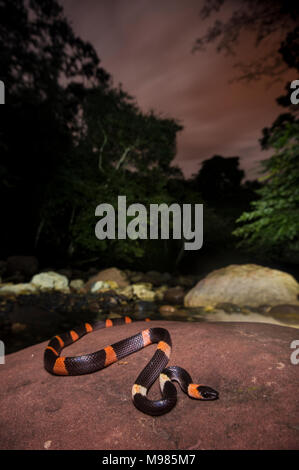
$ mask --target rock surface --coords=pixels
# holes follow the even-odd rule
[[[125,287],[129,285],[129,282],[124,272],[123,272],[117,268],[111,267],[113,268],[108,268],[104,270],[99,271],[98,273],[90,278],[85,285],[85,291],[89,291],[96,282],[101,281],[112,281],[116,282],[119,287]]]
[[[0,295],[7,295],[12,294],[16,295],[28,293],[34,293],[38,291],[37,287],[30,283],[21,283],[19,284],[6,284],[2,286],[0,284]]]
[[[299,305],[286,304],[280,305],[281,304],[271,307],[267,313],[269,317],[284,323],[294,327],[299,328]]]
[[[197,283],[195,287],[191,289],[185,297],[185,306],[194,307],[215,304],[223,302],[233,303],[239,305],[243,305],[258,306],[264,304],[276,305],[279,304],[295,304],[299,305],[298,297],[299,291],[299,284],[291,275],[284,272],[253,264],[245,265],[232,265],[213,271],[205,278]]]
[[[69,285],[71,290],[76,291],[80,291],[84,286],[84,281],[81,279],[73,279],[75,280],[71,280]]]
[[[139,322],[117,328],[109,328],[97,331],[85,337],[65,350],[64,355],[75,355],[89,353],[152,326],[166,327],[171,332],[173,347],[170,364],[186,367],[195,381],[209,385],[220,392],[220,400],[210,402],[193,401],[178,389],[178,403],[171,412],[161,417],[150,417],[136,410],[131,400],[131,388],[140,370],[154,354],[155,346],[148,347],[97,373],[73,377],[52,376],[43,369],[43,353],[47,341],[7,356],[5,365],[0,365],[0,449],[188,449],[299,449],[298,378],[298,366],[290,363],[290,343],[299,337],[295,329],[266,324],[243,323],[187,323],[158,321],[149,323]],[[158,385],[156,382],[149,396],[153,398],[159,396]]]
[[[44,272],[37,274],[32,278],[31,283],[34,287],[35,286],[41,290],[47,290],[51,289],[63,291],[67,291],[69,282],[67,277],[61,274],[51,271],[47,271],[49,272]]]
[[[167,289],[164,293],[163,300],[168,303],[175,304],[183,304],[184,302],[184,296],[185,292],[183,288],[181,286],[177,286]]]
[[[153,301],[155,298],[155,293],[152,289],[152,284],[150,283],[142,283],[138,284],[134,284],[132,285],[133,293],[138,299],[145,301]]]

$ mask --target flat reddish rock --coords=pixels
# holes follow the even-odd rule
[[[171,412],[160,417],[147,416],[136,409],[131,401],[131,388],[141,369],[153,355],[156,346],[150,346],[101,371],[90,375],[71,377],[53,376],[45,371],[43,365],[43,352],[47,343],[42,343],[7,356],[5,365],[0,365],[0,449],[188,449],[299,449],[298,377],[299,366],[291,363],[290,356],[293,351],[290,347],[291,342],[298,338],[298,329],[258,323],[190,323],[158,321],[150,323],[138,322],[120,327],[101,330],[88,335],[64,350],[65,355],[74,355],[92,352],[151,326],[167,327],[174,341],[170,364],[185,367],[190,373],[195,382],[207,384],[220,392],[220,400],[205,402],[192,400],[178,389],[178,403]],[[157,382],[150,393],[150,397],[160,396]]]

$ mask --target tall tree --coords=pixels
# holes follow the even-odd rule
[[[89,91],[82,104],[82,132],[73,157],[78,161],[72,164],[72,172],[66,167],[63,176],[64,184],[55,185],[61,188],[73,188],[71,201],[65,193],[61,193],[56,202],[60,204],[64,199],[63,208],[73,206],[69,213],[75,214],[68,232],[71,241],[73,254],[77,258],[93,259],[97,257],[106,263],[116,257],[119,263],[137,263],[138,259],[144,261],[148,251],[153,251],[145,240],[106,240],[100,243],[94,236],[95,219],[95,207],[102,202],[111,204],[117,210],[118,195],[127,195],[127,206],[138,201],[148,207],[150,203],[172,203],[174,198],[169,193],[167,186],[169,179],[178,175],[179,170],[171,164],[176,152],[176,134],[183,128],[174,120],[157,117],[153,112],[143,114],[129,95],[120,89],[103,90],[98,87]],[[47,226],[52,226],[51,217],[46,222]],[[84,162],[84,168],[80,162]],[[56,211],[52,211],[54,217]]]
[[[0,79],[5,82],[7,94],[7,106],[1,107],[4,118],[0,133],[1,162],[0,167],[0,198],[5,201],[2,213],[3,229],[0,242],[1,257],[11,253],[35,252],[46,262],[65,262],[71,254],[79,259],[97,256],[107,262],[115,257],[122,262],[143,257],[145,250],[138,241],[118,243],[99,242],[95,237],[95,207],[102,202],[117,203],[117,195],[126,194],[129,202],[167,202],[172,199],[167,192],[167,179],[178,174],[178,169],[171,165],[176,151],[176,133],[182,128],[175,120],[158,118],[154,113],[142,113],[132,97],[121,89],[112,87],[110,76],[100,65],[100,61],[93,47],[76,36],[63,13],[63,9],[56,0],[18,0],[11,2],[0,1]]]
[[[1,107],[0,149],[1,153],[0,172],[0,199],[5,202],[2,209],[2,219],[5,230],[1,230],[1,248],[2,256],[13,251],[26,252],[34,250],[34,242],[40,231],[40,208],[49,196],[53,175],[57,173],[73,150],[75,134],[80,126],[79,115],[81,101],[88,87],[99,86],[105,89],[109,87],[110,75],[99,66],[99,60],[92,46],[75,35],[63,13],[63,9],[56,0],[18,0],[11,2],[0,0],[0,78],[5,84],[7,105]]]
[[[287,120],[272,128],[267,135],[267,139],[264,144],[265,148],[271,148],[275,151],[270,158],[262,162],[264,176],[263,185],[257,192],[259,199],[252,202],[252,210],[242,214],[238,221],[241,226],[233,234],[241,238],[240,245],[256,250],[261,250],[279,259],[295,263],[299,263],[299,142],[299,120]]]
[[[236,79],[249,81],[259,79],[264,76],[271,77],[272,81],[283,74],[289,67],[295,66],[296,56],[290,57],[288,63],[284,60],[286,51],[284,47],[285,42],[296,40],[298,48],[298,33],[299,3],[291,0],[243,0],[236,3],[229,0],[205,0],[200,12],[200,16],[203,21],[213,16],[218,16],[206,33],[195,40],[193,51],[199,51],[203,50],[212,43],[216,44],[216,51],[235,56],[239,40],[244,33],[250,33],[255,40],[256,49],[252,58],[249,62],[236,61],[235,65],[239,71]],[[269,46],[269,37],[271,41]]]
[[[194,175],[193,182],[194,186],[202,195],[204,200],[208,202],[216,201],[227,200],[235,196],[237,191],[238,193],[241,188],[241,182],[244,176],[244,171],[239,168],[239,157],[223,157],[219,155],[215,155],[209,159],[203,161],[202,166],[197,175]]]

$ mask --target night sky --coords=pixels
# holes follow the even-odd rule
[[[201,4],[200,0],[65,0],[59,0],[76,34],[93,44],[101,61],[101,65],[112,75],[114,86],[122,82],[123,89],[136,98],[137,103],[144,112],[152,109],[161,116],[175,118],[184,126],[184,130],[178,134],[177,153],[174,163],[181,167],[187,177],[198,170],[202,161],[216,154],[227,156],[240,156],[240,165],[246,172],[246,178],[251,179],[257,176],[258,161],[269,156],[269,152],[262,152],[258,141],[263,127],[271,125],[274,119],[285,110],[277,105],[275,99],[283,94],[286,82],[295,78],[290,72],[282,77],[280,81],[273,83],[269,77],[257,82],[228,82],[239,74],[233,66],[237,59],[245,61],[247,56],[250,61],[263,50],[254,47],[253,38],[247,35],[241,38],[236,57],[226,57],[222,54],[217,53],[212,43],[205,52],[192,53],[192,48],[197,37],[206,32],[208,26],[213,23],[214,18],[203,22],[199,15]],[[232,3],[228,3],[222,15],[229,14]]]

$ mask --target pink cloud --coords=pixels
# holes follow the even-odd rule
[[[200,4],[197,0],[190,0],[186,3],[179,0],[130,0],[130,2],[102,0],[86,0],[82,2],[71,0],[62,0],[66,15],[70,19],[76,33],[93,44],[101,60],[101,64],[113,77],[114,84],[122,83],[124,89],[136,98],[138,104],[144,112],[153,109],[163,116],[178,119],[185,128],[178,136],[177,153],[174,163],[182,168],[187,177],[199,169],[201,162],[215,154],[226,156],[240,156],[241,167],[246,170],[248,179],[256,176],[257,162],[270,154],[262,152],[258,142],[263,127],[271,125],[273,121],[283,110],[275,103],[275,98],[284,93],[284,87],[287,80],[293,77],[289,74],[281,81],[269,86],[269,81],[249,83],[237,82],[230,84],[229,80],[237,74],[233,66],[235,58],[228,58],[216,53],[212,44],[206,52],[192,54],[191,50],[195,39],[206,30],[207,23],[202,23],[199,16]],[[256,51],[246,41],[238,50],[244,61]]]

